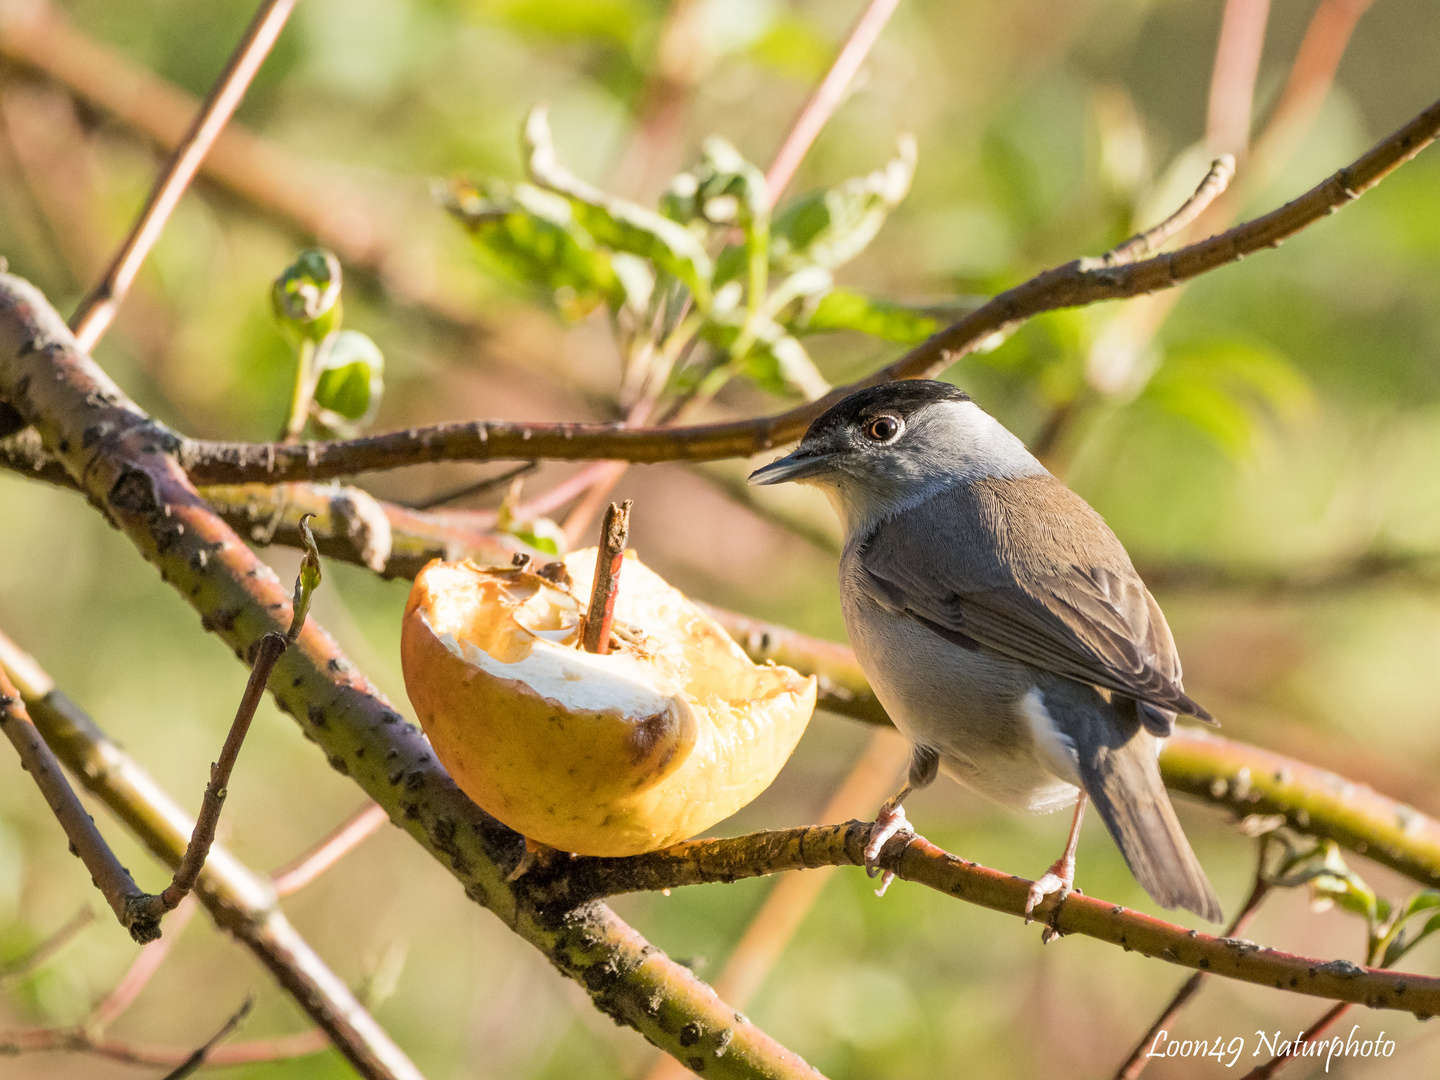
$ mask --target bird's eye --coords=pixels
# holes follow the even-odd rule
[[[870,421],[865,428],[865,435],[874,442],[883,443],[891,441],[898,436],[902,428],[902,421],[897,417],[886,415],[882,415]]]

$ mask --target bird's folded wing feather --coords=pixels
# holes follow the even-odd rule
[[[889,609],[909,615],[944,636],[969,641],[1014,660],[1117,692],[1162,709],[1210,719],[1209,714],[1182,691],[1180,662],[1168,626],[1121,545],[1099,515],[1061,483],[1047,474],[1013,479],[992,479],[954,486],[884,524],[862,542],[860,579],[872,598]]]

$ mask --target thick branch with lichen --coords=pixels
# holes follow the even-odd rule
[[[1172,287],[1261,250],[1271,248],[1349,203],[1430,144],[1440,131],[1439,100],[1355,161],[1296,199],[1267,214],[1179,250],[1121,265],[1109,265],[1105,258],[1079,259],[1042,273],[996,297],[870,377],[809,404],[772,416],[742,421],[671,428],[630,428],[620,424],[540,424],[494,421],[443,424],[344,441],[295,444],[256,444],[186,440],[174,449],[180,463],[195,483],[274,483],[299,479],[322,479],[438,461],[479,461],[499,459],[606,459],[640,462],[711,460],[757,453],[798,438],[812,419],[853,389],[889,380],[934,375],[987,340],[1042,312],[1147,294]]]
[[[278,703],[325,752],[333,768],[348,775],[454,875],[472,899],[488,908],[588,992],[598,1008],[698,1071],[716,1077],[814,1077],[813,1069],[726,1006],[707,985],[649,945],[603,904],[592,903],[561,913],[529,906],[503,879],[523,854],[523,839],[486,816],[452,784],[422,738],[354,667],[328,635],[311,621],[277,665],[269,686]],[[202,616],[202,622],[242,657],[248,657],[266,633],[284,628],[291,616],[288,591],[199,496],[172,455],[176,441],[135,406],[75,345],[59,317],[35,288],[14,277],[0,275],[0,393],[39,431],[46,451],[59,459],[88,495]]]

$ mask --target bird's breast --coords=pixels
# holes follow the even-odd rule
[[[847,567],[842,561],[841,600],[850,642],[875,694],[909,742],[937,750],[944,771],[954,779],[1004,805],[1023,810],[1048,811],[1073,802],[1076,789],[1049,769],[1032,735],[1032,724],[1022,704],[1035,685],[1034,670],[981,649],[966,649],[948,641],[905,614],[890,611],[874,601],[851,575],[864,569]]]

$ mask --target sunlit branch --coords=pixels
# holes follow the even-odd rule
[[[1060,934],[1082,934],[1158,959],[1224,977],[1312,996],[1428,1015],[1440,1014],[1440,978],[1362,967],[1346,960],[1324,961],[1196,931],[1093,897],[1072,893],[1063,899],[1048,897],[1033,917]],[[580,899],[714,882],[728,882],[780,872],[836,865],[864,866],[870,823],[854,821],[842,824],[772,831],[729,839],[691,841],[653,853],[621,859],[572,859],[560,874],[532,871],[523,881],[537,903],[567,907]],[[952,856],[922,838],[900,834],[887,844],[878,863],[904,880],[913,881],[970,903],[1025,919],[1029,881]]]
[[[278,896],[282,897],[290,895],[310,884],[389,820],[388,815],[377,803],[370,802],[314,847],[273,873],[270,878]]]
[[[985,340],[1043,312],[1142,295],[1168,289],[1258,251],[1273,247],[1351,202],[1429,144],[1440,130],[1439,100],[1351,164],[1284,206],[1215,236],[1168,253],[1118,267],[1106,266],[1101,258],[1079,259],[1042,273],[996,297],[892,363],[858,383],[781,414],[751,420],[662,428],[586,423],[537,424],[501,421],[455,422],[344,441],[287,445],[184,440],[176,449],[176,458],[195,483],[279,482],[303,478],[321,479],[446,460],[610,459],[637,462],[707,460],[758,453],[797,438],[812,419],[853,389],[893,379],[930,376],[977,348]]]
[[[778,202],[780,195],[789,185],[801,162],[844,98],[852,82],[899,4],[899,0],[871,0],[855,24],[827,74],[805,104],[766,174],[766,184],[772,202]]]
[[[167,163],[135,223],[98,285],[82,300],[70,322],[81,348],[88,351],[98,342],[114,318],[140,268],[217,137],[234,112],[292,12],[297,0],[264,0],[186,134]]]

